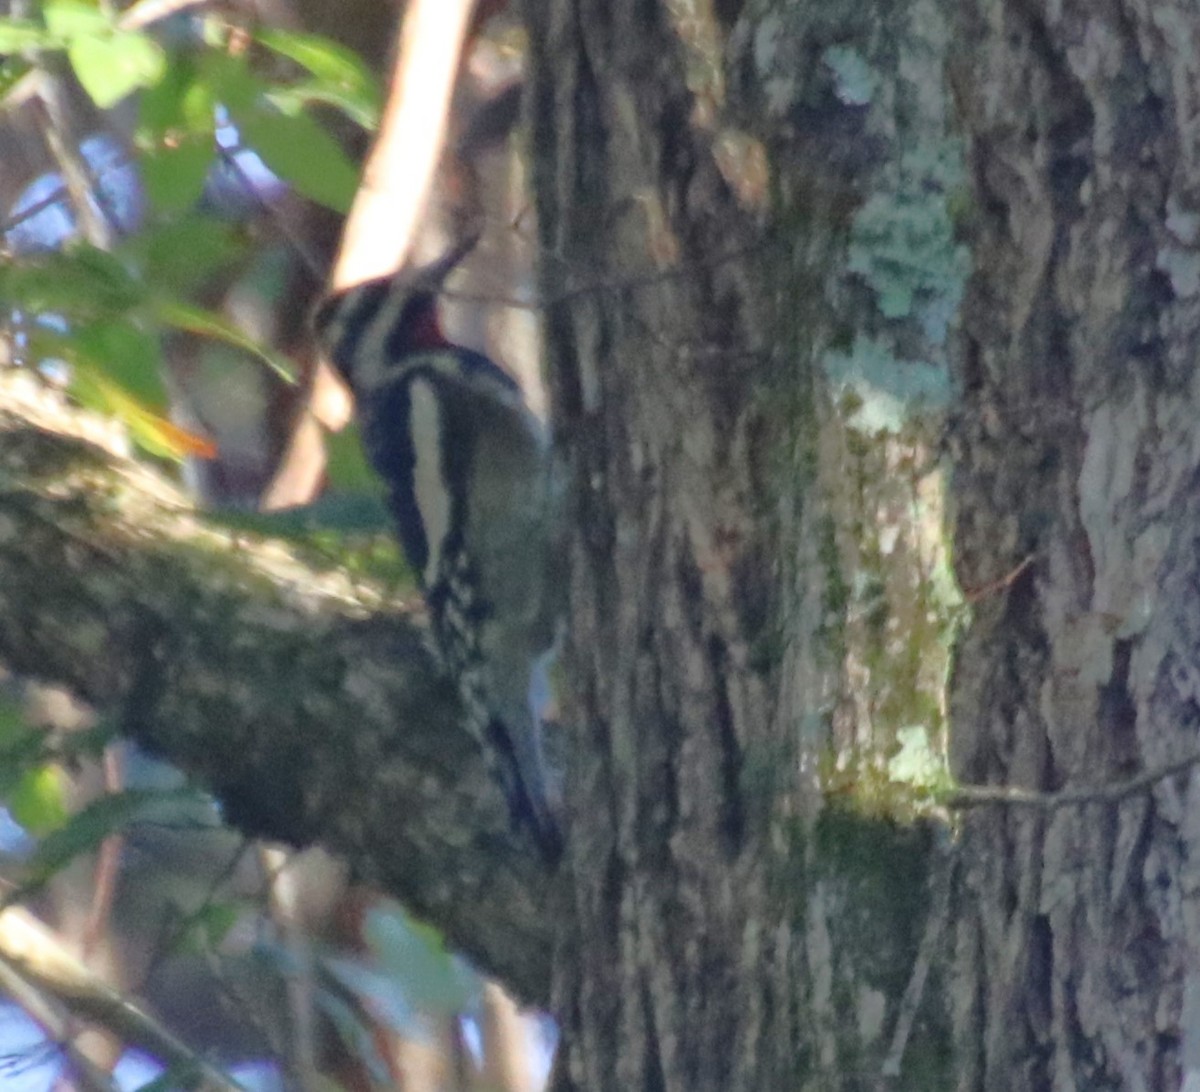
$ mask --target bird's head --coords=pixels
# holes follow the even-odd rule
[[[475,246],[479,238],[471,235],[431,264],[367,281],[327,295],[314,310],[312,325],[322,352],[354,390],[385,380],[387,371],[403,364],[405,356],[417,351],[449,346],[440,322],[438,298],[448,276]]]

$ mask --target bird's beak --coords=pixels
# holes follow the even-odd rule
[[[480,237],[479,232],[473,232],[457,243],[439,259],[420,270],[417,279],[420,283],[433,289],[440,288],[450,274],[478,244]]]

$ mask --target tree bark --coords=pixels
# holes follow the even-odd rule
[[[569,792],[573,904],[554,995],[564,1037],[556,1087],[563,1089],[741,1088],[750,1068],[770,1073],[780,1060],[764,1044],[766,1008],[759,989],[762,968],[778,959],[766,902],[766,807],[742,792],[751,754],[772,746],[769,674],[755,667],[754,642],[763,636],[773,573],[755,506],[763,422],[753,406],[754,372],[764,352],[755,315],[762,297],[746,258],[723,258],[762,240],[706,152],[693,146],[688,134],[691,107],[681,46],[662,5],[559,5],[531,18],[541,74],[539,93],[556,97],[553,117],[539,112],[535,141],[553,143],[555,179],[541,178],[538,193],[544,240],[568,279],[612,278],[611,293],[589,293],[549,312],[554,419],[568,439],[577,507],[572,548],[572,629],[567,669],[576,692],[566,719],[581,731]],[[622,288],[621,281],[666,272],[645,287]]]
[[[1200,98],[1200,13],[1190,0],[1059,5],[975,0],[959,5],[954,79],[969,143],[974,265],[957,368],[964,401],[953,433],[956,559],[964,587],[991,586],[959,651],[953,691],[955,771],[964,782],[1050,790],[1104,784],[1168,764],[1195,749],[1197,718],[1198,517],[1196,348],[1200,341]],[[1054,810],[990,808],[970,815],[963,828],[966,896],[957,932],[960,1089],[1170,1089],[1200,1066],[1197,882],[1196,774],[1174,774],[1133,796]]]
[[[739,16],[741,5],[563,2],[525,5],[531,46],[532,143],[547,300],[546,334],[554,419],[573,478],[571,628],[565,664],[572,691],[564,719],[576,732],[568,781],[569,855],[554,996],[563,1034],[554,1087],[559,1090],[713,1090],[876,1087],[923,926],[930,832],[850,807],[823,810],[816,768],[833,753],[884,753],[896,738],[891,728],[862,738],[862,723],[834,715],[841,664],[828,639],[847,609],[829,587],[841,547],[819,480],[828,469],[845,511],[854,506],[836,461],[842,453],[812,366],[872,304],[846,300],[852,216],[882,178],[900,127],[881,103],[879,134],[866,134],[868,110],[821,59],[827,49],[850,40],[881,65],[882,79],[896,81],[900,55],[882,11],[833,4],[822,16],[784,6]],[[927,1006],[910,1048],[929,1064],[904,1068],[903,1087],[936,1088],[945,1078],[937,1008]],[[921,343],[915,305],[906,337]]]

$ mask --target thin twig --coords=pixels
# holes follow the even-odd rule
[[[85,960],[91,959],[109,926],[121,865],[121,860],[125,839],[123,833],[117,832],[107,836],[101,841],[94,868],[92,898],[83,931],[82,952]],[[101,758],[105,792],[115,794],[123,788],[124,776],[123,765],[115,746],[109,743]]]
[[[984,806],[1013,806],[1038,808],[1051,811],[1064,807],[1100,802],[1112,803],[1118,802],[1151,788],[1159,782],[1190,769],[1200,763],[1200,751],[1189,756],[1149,770],[1129,779],[1102,785],[1064,789],[1054,792],[1045,792],[1005,786],[965,786],[950,793],[943,802],[944,806],[958,810]]]
[[[40,1027],[57,1051],[62,1053],[79,1087],[84,1092],[117,1092],[117,1087],[102,1070],[83,1054],[72,1041],[69,1021],[44,993],[21,977],[16,971],[0,961],[0,990]]]
[[[1037,558],[1037,554],[1029,554],[1017,566],[1004,575],[977,588],[969,589],[964,589],[963,596],[967,603],[976,603],[1011,586],[1034,562]]]
[[[108,249],[115,239],[116,225],[95,181],[94,176],[67,121],[61,86],[55,77],[46,72],[37,102],[43,125],[43,134],[47,147],[56,163],[75,214],[75,219],[84,238],[94,246]]]
[[[146,987],[163,962],[177,947],[207,912],[215,901],[219,891],[234,875],[251,845],[250,839],[243,837],[226,863],[218,870],[209,883],[204,896],[200,899],[196,909],[169,922],[164,919],[157,938],[151,949],[151,955],[141,979],[140,990]]]
[[[196,1075],[202,1088],[232,1092],[241,1086],[207,1062],[64,949],[46,927],[25,910],[11,907],[0,914],[0,960],[24,980],[58,999],[71,1014],[80,1019],[97,1023],[123,1042],[133,1044],[173,1066]]]
[[[238,153],[247,149],[241,144],[231,148],[219,147],[219,156],[236,177],[239,183],[253,202],[259,206],[275,223],[286,241],[292,248],[313,279],[320,283],[326,272],[322,260],[294,228],[282,210],[262,192],[261,187],[256,187],[236,158]]]

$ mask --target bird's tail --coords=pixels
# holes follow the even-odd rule
[[[528,833],[549,865],[556,865],[563,854],[563,835],[549,795],[541,744],[540,717],[531,700],[533,687],[521,684],[516,670],[511,678],[497,679],[478,659],[460,665],[458,680],[461,696],[492,776],[504,792],[514,827]]]

